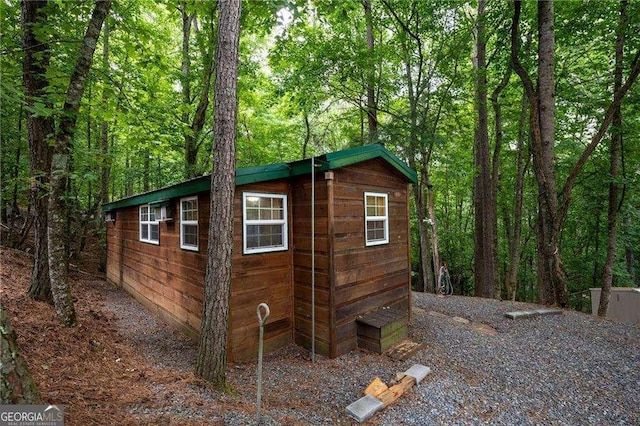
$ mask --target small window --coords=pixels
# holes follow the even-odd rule
[[[388,224],[388,194],[365,192],[365,230],[366,246],[385,244],[389,243]]]
[[[159,244],[159,223],[156,219],[155,214],[155,209],[151,208],[149,204],[145,205],[141,205],[139,210],[140,214],[140,241],[155,244]]]
[[[184,249],[198,251],[198,201],[197,196],[195,197],[184,198],[180,200],[180,247]]]
[[[287,224],[287,195],[281,194],[248,193],[243,193],[243,252],[246,254],[288,250]]]

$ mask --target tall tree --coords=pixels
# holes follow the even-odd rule
[[[34,264],[28,294],[36,300],[52,301],[49,273],[47,241],[47,199],[52,151],[49,141],[53,139],[54,131],[53,106],[47,95],[48,82],[46,76],[46,72],[49,66],[50,56],[49,44],[45,33],[39,30],[47,24],[46,1],[23,1],[21,7],[23,34],[22,38],[23,60],[23,78],[25,89],[27,112],[27,131],[30,156],[31,190],[34,224]]]
[[[48,248],[51,289],[54,303],[58,317],[65,326],[76,326],[76,316],[70,291],[68,279],[68,269],[69,257],[67,252],[68,230],[67,226],[68,208],[66,199],[72,153],[72,140],[76,125],[79,108],[86,84],[87,78],[92,65],[93,57],[102,26],[111,6],[111,1],[98,1],[96,3],[82,41],[78,55],[70,80],[56,133],[53,149],[50,184],[51,186],[48,204]]]
[[[474,152],[475,177],[474,182],[474,203],[475,219],[474,242],[474,279],[476,296],[490,298],[499,297],[499,285],[497,296],[495,290],[497,281],[496,260],[497,255],[496,206],[495,195],[493,190],[488,125],[487,88],[486,33],[485,27],[486,15],[486,0],[479,0],[477,8],[476,52],[475,59],[476,80],[475,84],[477,117]]]
[[[217,387],[223,390],[226,386],[226,349],[228,326],[232,263],[236,149],[237,111],[238,52],[240,28],[241,0],[229,0],[219,3],[218,32],[215,60],[214,121],[215,128],[213,150],[214,167],[212,175],[210,216],[209,220],[207,264],[205,280],[204,302],[196,367],[196,375],[210,381]]]
[[[613,279],[613,273],[616,251],[618,213],[620,208],[619,183],[618,183],[620,167],[622,140],[622,118],[621,105],[617,105],[614,111],[612,120],[610,154],[610,174],[607,221],[607,252],[602,280],[602,289],[599,302],[598,316],[606,316]],[[623,80],[623,60],[624,44],[627,20],[627,0],[620,0],[620,11],[615,48],[614,91],[618,92],[622,86]]]
[[[214,69],[214,64],[211,46],[214,42],[214,18],[217,2],[210,9],[211,18],[209,28],[206,29],[206,42],[203,47],[203,60],[202,81],[200,92],[197,97],[198,103],[192,118],[189,112],[192,101],[192,85],[193,75],[190,50],[192,28],[197,19],[197,13],[190,10],[187,2],[182,2],[179,7],[182,15],[182,57],[181,80],[183,103],[183,111],[181,117],[184,126],[185,178],[189,179],[198,176],[197,159],[202,142],[200,136],[205,123],[209,102],[209,94],[211,86],[211,79]]]
[[[537,91],[529,74],[519,60],[518,54],[519,42],[518,38],[521,1],[515,1],[514,16],[512,24],[511,51],[514,69],[521,79],[530,104],[530,118],[531,142],[535,173],[538,189],[538,213],[536,226],[537,236],[537,275],[539,299],[540,303],[566,306],[568,302],[567,282],[561,257],[560,236],[568,213],[573,188],[585,164],[602,140],[613,119],[614,112],[640,73],[640,50],[634,55],[628,77],[621,86],[613,95],[613,99],[606,109],[600,125],[572,167],[561,190],[557,191],[555,164],[554,142],[555,114],[554,51],[554,10],[552,1],[538,1],[538,58]]]
[[[366,93],[367,91],[367,108],[369,143],[375,143],[378,138],[378,126],[377,109],[375,87],[375,57],[372,9],[371,0],[362,0],[365,14],[366,30],[366,36],[367,50],[369,54],[369,60],[367,74]]]

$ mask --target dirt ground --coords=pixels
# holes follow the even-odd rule
[[[179,398],[179,405],[191,407],[206,418],[230,410],[255,415],[255,406],[238,396],[220,394],[208,388],[206,383],[198,379],[186,368],[174,368],[149,355],[151,341],[143,336],[133,340],[136,324],[147,327],[143,333],[148,333],[148,324],[143,324],[134,317],[124,324],[130,329],[122,331],[122,323],[112,311],[104,305],[113,297],[128,297],[119,290],[111,288],[91,264],[86,268],[72,267],[71,282],[79,323],[75,328],[61,328],[51,305],[30,299],[26,294],[32,267],[32,257],[23,252],[3,247],[0,253],[0,298],[17,333],[20,350],[38,386],[43,403],[62,404],[65,408],[65,421],[69,425],[110,424],[141,424],[141,414],[145,423],[184,424],[200,424],[202,420],[190,420],[184,416],[177,417],[170,413]],[[175,331],[177,348],[185,349],[188,357],[195,353],[195,344]],[[211,395],[205,402],[201,395]],[[206,424],[217,424],[209,419]]]

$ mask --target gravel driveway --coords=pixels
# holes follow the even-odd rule
[[[361,397],[365,387],[377,376],[387,383],[414,364],[423,364],[433,371],[419,386],[412,388],[398,400],[374,416],[367,424],[381,425],[482,424],[525,425],[549,424],[568,425],[640,425],[640,327],[622,324],[571,311],[558,315],[512,320],[503,317],[505,312],[540,307],[533,305],[457,296],[442,298],[427,294],[413,293],[414,312],[409,338],[426,346],[405,362],[363,351],[356,351],[334,360],[318,356],[315,363],[310,363],[308,351],[293,345],[265,356],[263,368],[263,424],[310,425],[353,424],[345,414],[346,406]],[[114,288],[107,306],[121,318],[121,332],[144,346],[146,355],[157,366],[192,372],[196,350],[193,344],[182,339],[176,340],[177,335],[138,307],[131,316],[133,301]],[[193,386],[188,396],[226,406],[224,411],[212,416],[200,412],[199,408],[181,402],[191,398],[178,398],[172,407],[162,412],[175,420],[180,418],[228,424],[255,424],[256,372],[256,361],[230,366],[227,377],[236,394],[223,395],[202,386]],[[133,407],[131,411],[143,421],[157,414],[144,407]],[[478,332],[472,324],[486,324],[498,332],[494,335]],[[462,317],[472,322],[468,324],[455,321],[451,317]]]

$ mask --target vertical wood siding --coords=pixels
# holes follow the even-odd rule
[[[409,313],[410,283],[408,192],[407,181],[382,160],[377,159],[335,170],[332,180],[325,180],[323,174],[318,174],[316,181],[315,235],[316,239],[316,351],[334,358],[357,348],[357,330],[355,320],[359,316],[384,307],[389,307]],[[302,177],[293,184],[294,252],[295,342],[307,348],[311,346],[311,254],[310,224],[311,186],[309,177]],[[389,210],[389,244],[366,247],[365,240],[364,193],[370,191],[388,194]]]
[[[316,351],[334,358],[357,348],[356,317],[389,306],[410,314],[410,281],[408,193],[407,181],[382,159],[375,159],[332,171],[333,178],[326,181],[324,173],[317,173],[315,209],[315,251]],[[265,327],[265,351],[273,350],[292,342],[311,348],[311,185],[309,175],[290,181],[282,180],[244,185],[237,188],[235,201],[234,246],[228,349],[230,361],[250,359],[257,354],[258,328],[256,310],[258,303],[269,303],[271,315]],[[195,337],[199,331],[202,306],[209,201],[209,192],[198,193],[199,221],[199,252],[179,249],[179,200],[173,200],[174,222],[160,223],[160,245],[139,242],[138,206],[118,210],[116,221],[107,224],[107,279],[128,291],[149,309]],[[242,255],[242,195],[244,191],[288,194],[289,222],[289,251]],[[389,244],[365,247],[364,192],[388,193],[389,211]]]
[[[357,347],[357,332],[355,322],[357,317],[384,307],[391,307],[409,313],[409,284],[410,262],[407,248],[410,242],[408,228],[407,182],[382,160],[376,159],[344,168],[335,171],[334,188],[334,238],[333,261],[335,278],[334,299],[336,339],[334,356],[339,356]],[[389,244],[366,247],[365,242],[364,192],[370,191],[388,194]]]

